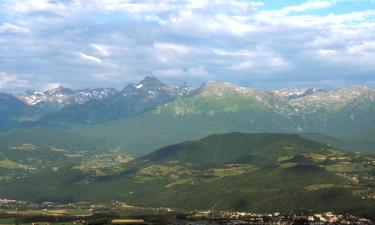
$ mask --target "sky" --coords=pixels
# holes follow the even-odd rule
[[[375,0],[257,0],[253,1],[249,0],[0,0],[0,92],[20,92],[28,89],[45,90],[61,85],[76,89],[80,88],[109,87],[120,89],[129,83],[139,81],[145,76],[155,76],[165,82],[177,85],[185,81],[197,85],[208,80],[226,81],[246,86],[263,89],[306,87],[314,86],[332,88],[360,84],[375,86]]]

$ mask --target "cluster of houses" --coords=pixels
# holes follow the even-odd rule
[[[148,213],[152,212],[152,215],[172,215],[174,225],[240,225],[244,224],[263,225],[290,225],[295,224],[318,225],[344,224],[365,225],[375,224],[375,221],[347,214],[339,214],[330,212],[322,213],[293,213],[285,214],[277,212],[270,214],[263,214],[246,212],[212,211],[202,211],[178,213],[172,209],[166,208],[140,208],[129,206],[122,202],[118,201],[113,201],[108,204],[95,204],[87,202],[74,203],[63,205],[56,204],[52,202],[43,202],[38,204],[12,200],[8,199],[0,199],[0,208],[13,210],[20,208],[51,210],[62,209],[85,209],[90,211],[90,214],[74,218],[74,224],[85,224],[90,217],[97,210],[101,211],[110,209],[114,210],[120,208],[124,210],[131,208],[135,212],[137,208],[139,212]],[[153,223],[142,217],[135,219],[116,219],[108,220],[108,224],[119,225],[152,225]],[[49,222],[36,222],[31,225],[49,225]],[[184,216],[178,216],[180,214]]]
[[[375,223],[369,219],[357,217],[358,216],[337,214],[330,212],[323,213],[305,214],[296,214],[298,213],[286,214],[277,213],[269,214],[262,214],[243,212],[225,212],[213,213],[210,211],[201,211],[190,215],[186,219],[189,223],[181,222],[181,225],[208,225],[208,224],[212,225],[217,224],[224,225],[243,225],[247,224],[256,225],[290,225],[294,224],[315,225],[332,225],[336,224],[359,225],[370,225]]]

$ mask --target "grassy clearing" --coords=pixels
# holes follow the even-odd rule
[[[312,184],[314,185],[309,185],[304,187],[305,190],[310,191],[315,191],[321,189],[331,188],[335,186],[334,184]]]
[[[191,175],[192,171],[189,169],[181,165],[173,165],[169,166],[157,165],[152,165],[141,170],[138,174],[138,175],[142,176],[161,177],[169,177],[175,179],[185,175]]]
[[[67,212],[69,215],[74,216],[88,216],[93,214],[92,211],[83,209],[68,209]]]
[[[230,176],[234,176],[239,175],[244,173],[253,171],[259,168],[256,167],[256,166],[248,164],[249,165],[229,165],[226,167],[222,168],[218,168],[212,169],[213,173],[214,176],[223,177]]]
[[[329,171],[337,173],[349,173],[357,171],[357,170],[352,164],[348,163],[337,163],[339,164],[330,165],[326,167],[328,171]]]
[[[0,224],[14,224],[15,220],[14,218],[0,218]]]
[[[1,160],[0,163],[0,168],[11,169],[21,169],[21,170],[25,169],[25,166],[21,164],[5,159],[6,160]]]

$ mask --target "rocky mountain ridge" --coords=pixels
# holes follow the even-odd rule
[[[9,117],[17,117],[13,120],[38,120],[44,123],[60,123],[68,122],[88,124],[93,124],[130,117],[155,109],[161,114],[166,113],[176,116],[199,115],[206,115],[211,116],[217,113],[236,113],[250,110],[254,113],[266,112],[273,114],[275,118],[282,118],[286,121],[290,121],[297,130],[307,130],[316,131],[318,126],[333,126],[329,123],[333,121],[356,123],[357,118],[366,118],[367,124],[372,124],[371,116],[375,103],[375,89],[370,87],[357,85],[328,91],[318,88],[292,89],[281,89],[273,91],[260,90],[241,86],[227,82],[209,81],[196,88],[186,83],[178,87],[166,84],[154,77],[147,77],[137,83],[133,83],[128,85],[120,91],[108,88],[104,88],[73,90],[61,86],[55,89],[43,92],[35,91],[29,91],[17,97],[5,94],[9,98],[3,98],[4,102],[2,106],[4,112],[16,111],[21,113],[13,114]],[[273,119],[275,126],[280,123],[279,119]],[[7,99],[18,104],[7,104]],[[256,118],[251,118],[254,123]]]
[[[105,88],[85,89],[73,90],[62,86],[58,86],[58,87],[50,90],[44,91],[39,91],[29,90],[24,93],[17,96],[16,97],[28,105],[35,106],[43,108],[50,107],[57,109],[70,105],[75,104],[83,104],[87,102],[92,99],[102,100],[114,95],[119,92],[112,88]]]
[[[46,91],[27,91],[14,97],[16,97],[28,105],[42,107],[52,106],[58,109],[75,104],[84,104],[91,100],[116,99],[115,102],[122,98],[140,98],[155,99],[160,98],[159,102],[163,103],[177,97],[200,93],[200,94],[213,97],[219,97],[224,95],[229,92],[245,95],[251,95],[260,101],[264,101],[272,96],[283,100],[292,106],[300,108],[322,108],[335,109],[340,108],[350,103],[354,104],[361,99],[375,100],[375,89],[362,85],[355,85],[350,87],[340,88],[329,91],[317,87],[292,89],[286,88],[269,91],[265,91],[241,86],[227,82],[209,81],[196,88],[185,82],[181,86],[177,87],[166,84],[154,77],[147,76],[140,82],[130,84],[120,91],[112,88],[102,88],[73,90],[62,86]]]

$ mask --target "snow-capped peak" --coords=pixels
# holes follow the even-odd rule
[[[306,88],[292,89],[285,88],[281,89],[272,91],[274,94],[279,96],[285,99],[289,100],[298,98],[310,95],[321,92],[325,92],[326,91],[320,88]]]
[[[44,108],[60,108],[68,105],[77,103],[78,104],[83,104],[92,99],[103,99],[113,95],[118,92],[114,89],[109,89],[111,88],[106,89],[102,88],[92,89],[86,89],[78,90],[74,91],[68,88],[66,88],[60,85],[59,87],[49,90],[43,92],[41,91],[28,91],[16,97],[24,102],[29,105],[38,105]]]
[[[35,105],[42,101],[46,99],[46,94],[44,92],[38,91],[31,90],[27,91],[23,94],[17,97],[24,102],[29,105]]]

